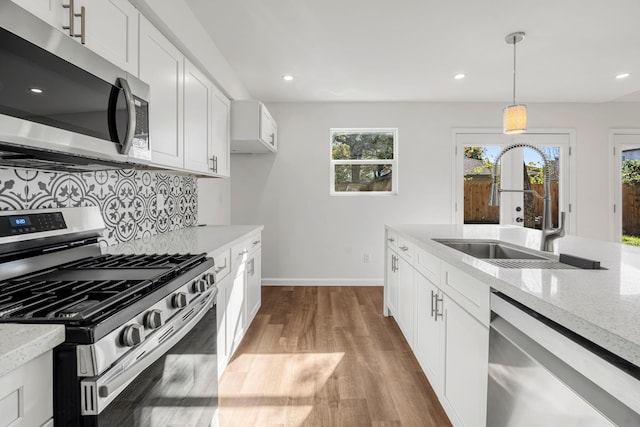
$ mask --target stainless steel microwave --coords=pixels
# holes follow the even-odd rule
[[[150,91],[149,86],[10,1],[1,0],[0,5],[0,165],[60,170],[89,170],[128,167],[150,162],[148,104]]]

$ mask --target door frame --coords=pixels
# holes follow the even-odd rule
[[[609,129],[609,177],[610,189],[609,193],[610,197],[609,220],[610,240],[620,244],[622,237],[622,194],[621,187],[622,183],[621,166],[621,154],[623,146],[634,145],[640,146],[640,129],[635,129],[622,128],[618,129]]]
[[[452,179],[453,195],[451,209],[451,219],[453,224],[463,224],[464,218],[464,184],[462,176],[463,170],[462,156],[457,156],[465,144],[459,142],[458,136],[467,134],[494,135],[501,137],[502,141],[515,140],[513,135],[504,135],[501,128],[452,128],[452,135]],[[568,192],[568,196],[562,196],[560,209],[565,211],[567,225],[565,229],[567,234],[574,234],[577,229],[577,220],[573,209],[576,205],[576,133],[575,129],[565,128],[543,128],[529,130],[526,134],[515,136],[519,139],[526,138],[527,135],[564,135],[568,137],[568,166],[569,170],[568,177],[568,184],[563,185],[563,192]],[[501,218],[503,212],[501,208]]]

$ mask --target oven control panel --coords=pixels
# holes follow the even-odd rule
[[[62,212],[47,212],[45,213],[13,214],[4,215],[0,216],[0,237],[15,236],[25,234],[63,229],[67,228]]]

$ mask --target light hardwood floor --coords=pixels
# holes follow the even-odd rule
[[[383,287],[302,287],[263,287],[261,308],[221,379],[220,388],[220,421],[222,427],[251,426],[446,426],[451,425],[393,318],[382,316]]]

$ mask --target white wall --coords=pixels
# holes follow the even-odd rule
[[[500,128],[502,103],[282,103],[268,106],[279,125],[279,150],[277,154],[259,155],[232,155],[231,204],[231,223],[236,224],[264,224],[262,273],[267,283],[382,283],[384,224],[404,223],[450,223],[452,215],[453,182],[451,169],[453,154],[452,128]],[[578,236],[608,239],[608,129],[613,128],[640,128],[640,103],[613,103],[608,104],[529,104],[529,128],[568,128],[576,130],[577,181],[576,218]],[[399,195],[384,197],[329,197],[329,129],[333,127],[397,127],[399,131]],[[371,255],[370,264],[363,263],[364,252]]]
[[[198,214],[197,223],[209,225],[228,225],[231,223],[230,218],[230,180],[218,178],[200,178],[197,180],[198,192]]]

